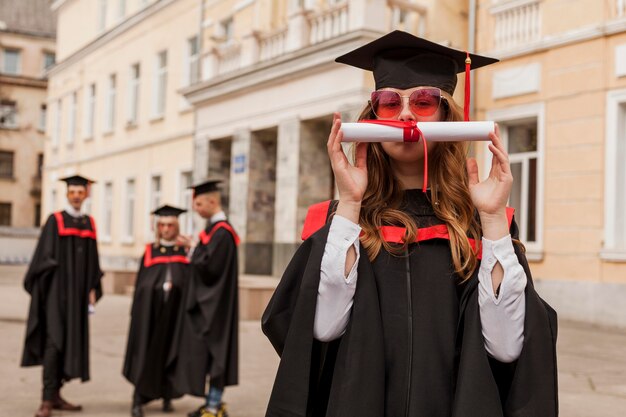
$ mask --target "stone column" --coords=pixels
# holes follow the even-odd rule
[[[274,227],[275,220],[276,170],[276,152],[277,148],[276,135],[276,129],[253,132],[251,139],[250,149],[248,199],[247,220],[246,253],[246,260],[245,269],[246,273],[258,275],[272,275],[272,270]]]
[[[197,183],[205,179],[207,175],[209,168],[209,139],[201,137],[194,137],[194,155],[192,178],[192,183]]]
[[[239,251],[239,259],[240,271],[244,272],[245,258],[245,244],[247,233],[247,215],[248,201],[249,179],[249,166],[250,152],[251,132],[248,129],[236,131],[233,137],[231,152],[230,187],[229,220],[242,240],[242,244]]]
[[[301,124],[300,147],[300,159],[298,193],[298,205],[297,228],[299,236],[309,207],[314,204],[333,198],[334,180],[326,146],[328,137],[332,124],[332,116],[328,116],[327,120],[306,121]]]
[[[298,184],[300,157],[300,119],[291,119],[280,122],[278,128],[277,149],[276,184],[276,203],[274,231],[273,275],[280,276],[296,249],[299,242],[297,226],[298,206]]]

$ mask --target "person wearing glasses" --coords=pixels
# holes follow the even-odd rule
[[[309,208],[303,231],[304,242],[293,257],[262,318],[262,328],[281,357],[266,416],[451,417],[552,417],[558,415],[555,344],[556,338],[556,313],[535,291],[512,211],[506,207],[513,181],[507,154],[496,127],[488,145],[493,157],[488,177],[480,182],[476,160],[467,157],[467,142],[417,142],[357,143],[352,166],[341,149],[342,135],[340,115],[335,114],[327,146],[340,200],[317,204]],[[359,118],[399,123],[463,121],[463,112],[453,99],[458,73],[497,62],[493,59],[449,48],[396,30],[340,57],[335,61],[371,71],[377,87]]]
[[[153,400],[163,399],[162,408],[163,412],[174,412],[171,400],[183,396],[175,390],[173,385],[173,372],[178,344],[175,338],[176,326],[183,309],[183,294],[191,272],[186,248],[178,242],[179,226],[178,216],[187,210],[167,205],[163,205],[152,212],[156,219],[155,241],[146,245],[136,277],[128,339],[123,372],[126,379],[135,386],[131,409],[131,417],[143,417],[143,405]]]

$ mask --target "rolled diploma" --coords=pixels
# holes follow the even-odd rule
[[[454,141],[485,141],[489,140],[489,134],[495,130],[494,121],[475,121],[473,122],[418,122],[417,125],[420,130],[427,141],[441,142]],[[342,123],[341,128],[343,132],[343,142],[403,142],[403,129],[395,127],[381,125],[369,123]]]

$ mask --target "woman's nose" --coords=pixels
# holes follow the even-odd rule
[[[401,112],[397,118],[401,121],[415,121],[416,119],[414,115],[410,110],[409,101],[408,97],[403,97],[402,100],[402,108]]]

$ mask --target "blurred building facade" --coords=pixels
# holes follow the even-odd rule
[[[96,181],[85,209],[96,217],[102,266],[113,279],[106,281],[111,285],[125,285],[125,280],[115,280],[116,275],[136,271],[137,260],[146,243],[155,239],[150,212],[160,204],[167,204],[190,207],[190,194],[187,188],[191,183],[194,114],[191,107],[177,91],[195,81],[198,71],[199,2],[195,0],[149,0],[103,1],[57,0],[51,6],[58,14],[58,40],[57,65],[49,72],[48,121],[48,135],[44,181],[44,214],[65,206],[65,185],[57,179],[77,172]],[[191,233],[191,215],[181,217],[183,233]]]
[[[626,294],[626,6],[625,0],[446,0],[153,0],[99,1],[58,0],[52,5],[59,17],[57,64],[50,72],[43,214],[63,207],[65,190],[58,178],[78,171],[97,180],[88,209],[97,218],[103,264],[108,272],[133,270],[144,243],[152,239],[148,212],[161,202],[189,206],[188,184],[211,176],[225,179],[225,207],[242,240],[241,271],[246,274],[279,276],[300,242],[299,234],[308,205],[335,196],[334,183],[325,148],[333,112],[340,112],[345,120],[354,120],[366,104],[374,82],[368,73],[334,63],[334,58],[393,29],[402,29],[455,47],[501,58],[502,62],[473,75],[473,119],[497,120],[509,151],[515,183],[510,203],[514,207],[537,287],[565,318],[626,326],[626,304],[619,302]],[[485,172],[490,158],[488,150],[479,144],[473,150]],[[184,232],[198,231],[202,224],[188,215],[183,221]],[[462,81],[456,101],[462,102]]]
[[[334,197],[334,182],[326,150],[333,112],[342,112],[344,120],[354,120],[367,103],[373,84],[371,76],[363,71],[335,63],[334,58],[393,29],[401,29],[461,48],[467,45],[467,1],[341,0],[282,0],[207,1],[203,3],[202,46],[202,82],[182,91],[194,106],[197,119],[194,142],[194,177],[217,176],[227,179],[230,219],[243,239],[240,255],[244,273],[280,276],[300,242],[300,233],[308,205]]]
[[[55,39],[56,21],[47,0],[32,1],[0,4],[0,202],[0,241],[5,249],[0,254],[0,262],[23,262],[32,249],[40,221],[41,203],[41,184],[44,149],[47,80],[44,74],[46,69],[55,62]]]
[[[508,149],[515,182],[510,204],[516,207],[521,234],[540,293],[556,307],[562,317],[603,324],[626,326],[626,276],[626,2],[622,0],[597,1],[591,0],[477,0],[477,51],[500,58],[503,62],[477,73],[476,105],[478,118],[498,121]],[[477,152],[489,165],[488,151],[482,147]]]

